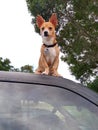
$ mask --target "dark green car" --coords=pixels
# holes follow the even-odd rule
[[[98,94],[95,93],[79,84],[63,78],[53,77],[54,76],[37,75],[24,73],[8,72],[0,72],[0,130],[98,130]]]

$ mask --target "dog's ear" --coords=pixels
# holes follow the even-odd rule
[[[49,22],[51,22],[54,26],[55,28],[58,24],[58,22],[56,13],[53,13],[49,20]]]
[[[41,26],[45,21],[42,16],[38,15],[36,18],[36,23],[39,28],[41,27]]]

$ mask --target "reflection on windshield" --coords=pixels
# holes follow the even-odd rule
[[[55,109],[52,105],[45,102],[40,101],[36,103],[33,102],[35,101],[26,101],[28,100],[24,101],[23,100],[21,101],[22,109],[28,109],[26,110],[30,109],[33,110],[31,109],[43,110],[48,111],[53,113],[54,109]],[[60,119],[60,120],[65,121],[65,118],[63,114],[62,116],[62,112],[61,114],[57,109],[54,114],[56,116]]]
[[[7,83],[7,87],[5,83],[0,83],[0,130],[51,130],[98,130],[98,107],[95,106],[81,97],[67,90],[62,89],[58,88],[41,86],[35,85],[19,84]]]

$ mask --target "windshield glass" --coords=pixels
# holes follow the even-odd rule
[[[0,130],[98,130],[98,107],[88,101],[82,97],[72,92],[65,89],[55,87],[51,86],[37,85],[31,84],[11,83],[0,83]]]

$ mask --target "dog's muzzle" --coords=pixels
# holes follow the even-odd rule
[[[45,37],[49,36],[47,31],[45,31],[44,34]]]

